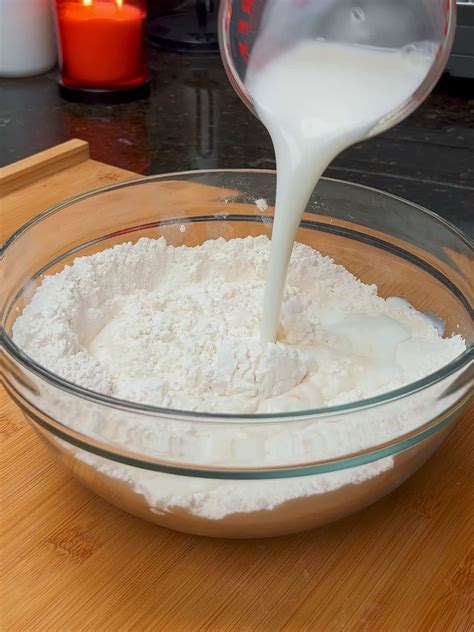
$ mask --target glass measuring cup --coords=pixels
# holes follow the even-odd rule
[[[233,87],[246,106],[257,115],[251,96],[245,84],[245,77],[249,60],[252,55],[258,56],[257,63],[262,64],[305,40],[317,39],[331,42],[396,50],[403,49],[408,55],[412,51],[426,50],[433,58],[423,81],[411,96],[394,110],[384,116],[373,125],[367,135],[371,136],[397,124],[417,108],[434,87],[442,72],[447,61],[453,41],[455,28],[456,4],[455,0],[221,0],[218,24],[220,50],[226,72]]]

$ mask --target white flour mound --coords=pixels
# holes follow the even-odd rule
[[[243,413],[301,410],[357,400],[394,389],[431,373],[463,352],[466,345],[460,336],[441,338],[437,321],[422,315],[402,300],[378,298],[376,286],[364,285],[345,269],[305,245],[295,243],[283,306],[278,344],[261,347],[259,340],[262,304],[270,241],[265,237],[241,239],[208,241],[196,248],[167,246],[165,239],[141,239],[135,244],[123,244],[76,261],[54,276],[46,277],[12,328],[14,342],[39,363],[71,382],[114,397],[181,410]],[[346,455],[390,440],[413,429],[433,417],[434,395],[426,404],[420,396],[409,410],[403,401],[383,411],[369,409],[339,420],[304,418],[284,424],[208,424],[120,413],[64,399],[57,392],[42,401],[46,411],[80,432],[143,454],[186,463],[256,467],[286,465]],[[288,479],[239,481],[201,479],[142,470],[89,454],[61,441],[62,445],[104,475],[127,482],[157,513],[181,506],[195,515],[217,520],[233,513],[270,509],[289,499],[324,493],[380,475],[394,464],[392,457],[340,471]]]
[[[135,245],[124,244],[78,260],[58,274],[46,278],[13,327],[13,340],[36,361],[70,381],[87,388],[124,399],[166,407],[196,411],[245,413],[301,410],[362,399],[406,384],[431,373],[461,353],[466,348],[460,336],[442,339],[432,321],[403,302],[378,298],[375,286],[364,285],[342,267],[303,244],[295,244],[281,318],[280,342],[261,347],[259,337],[263,294],[270,241],[265,237],[209,241],[195,248],[167,246],[165,240],[140,239]]]

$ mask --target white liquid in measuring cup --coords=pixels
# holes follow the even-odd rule
[[[331,43],[316,40],[302,42],[263,65],[251,57],[245,83],[253,99],[257,113],[271,134],[275,150],[278,175],[275,216],[268,276],[265,294],[262,330],[262,343],[275,342],[278,330],[281,304],[290,257],[297,229],[309,198],[317,182],[328,165],[343,149],[366,137],[381,118],[393,112],[413,94],[425,77],[433,61],[433,56],[429,47],[396,50]]]

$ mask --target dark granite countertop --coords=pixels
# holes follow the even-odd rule
[[[239,100],[230,86],[218,56],[185,56],[149,49],[149,65],[152,76],[152,94],[150,99],[120,106],[88,106],[64,102],[58,95],[55,70],[45,75],[28,79],[0,81],[0,131],[1,149],[0,162],[2,166],[74,137],[89,141],[93,158],[141,173],[148,174],[192,169],[249,167],[254,168],[274,168],[274,155],[268,133]],[[384,189],[430,208],[470,233],[474,230],[474,84],[467,80],[458,80],[445,76],[424,104],[402,124],[377,137],[353,147],[341,154],[327,170],[327,175]]]

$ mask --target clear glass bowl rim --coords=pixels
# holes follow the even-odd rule
[[[291,421],[299,421],[308,418],[320,418],[378,406],[403,398],[430,387],[468,365],[474,354],[474,348],[471,343],[462,354],[430,375],[402,387],[374,397],[350,403],[329,407],[287,412],[260,414],[239,414],[198,412],[166,408],[138,403],[111,397],[79,386],[60,377],[39,364],[22,351],[8,335],[2,325],[1,329],[2,345],[16,362],[53,386],[81,398],[116,409],[162,417],[184,418],[188,421],[204,421],[224,423]],[[22,237],[31,227],[57,212],[86,198],[110,191],[178,177],[201,176],[208,174],[261,174],[276,175],[275,170],[251,169],[210,169],[175,172],[143,177],[90,190],[67,199],[47,209],[26,222],[9,237],[0,250],[0,258],[13,243]],[[411,206],[419,212],[428,214],[463,241],[467,247],[473,249],[472,240],[456,227],[433,212],[421,206],[387,192],[360,184],[333,178],[322,178],[323,180],[369,191]],[[2,312],[7,307],[2,304]]]

